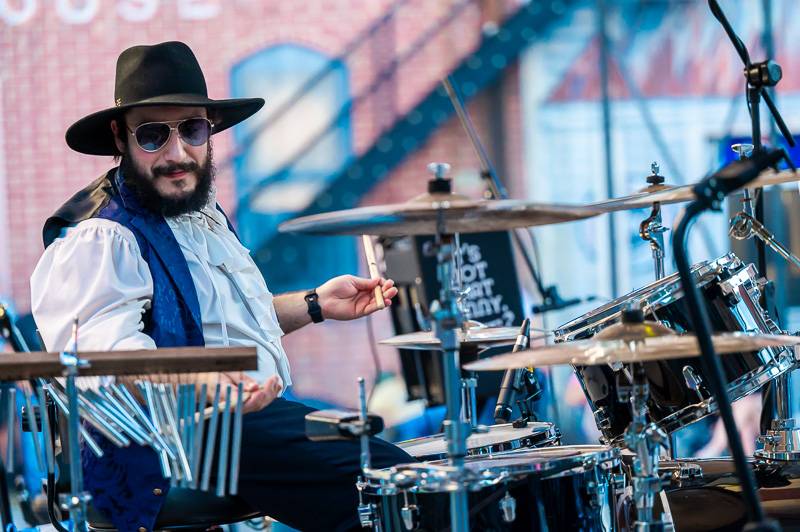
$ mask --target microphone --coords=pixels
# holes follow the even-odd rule
[[[555,289],[555,287],[551,287],[547,289],[542,303],[531,307],[531,312],[534,314],[542,314],[547,312],[561,310],[568,307],[582,303],[596,300],[598,296],[579,297],[563,300]]]
[[[522,376],[526,370],[525,368],[518,368],[516,369],[507,369],[503,377],[496,407],[494,413],[495,423],[508,423],[511,416],[516,395],[522,391]],[[526,318],[523,322],[512,352],[517,352],[528,347],[530,330],[530,319]]]

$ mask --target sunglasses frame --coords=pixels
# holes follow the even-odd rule
[[[209,136],[203,144],[205,144],[213,133],[214,123],[209,119],[205,117],[190,117],[185,119],[170,121],[152,121],[139,124],[132,130],[126,123],[126,128],[132,135],[138,147],[142,150],[148,153],[155,153],[161,150],[170,142],[173,132],[177,134],[179,139],[189,145],[194,146],[185,139],[177,129],[185,122],[191,120],[205,120],[209,126]],[[170,130],[167,138],[161,146],[153,150],[149,150],[143,147],[139,142],[136,133],[141,127],[153,124],[162,124],[167,126]],[[196,146],[203,146],[201,144]],[[171,124],[175,124],[173,127]]]

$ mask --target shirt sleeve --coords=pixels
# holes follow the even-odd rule
[[[90,219],[82,222],[70,229],[46,249],[31,277],[31,302],[32,312],[47,350],[60,351],[70,347],[73,319],[78,318],[78,347],[81,351],[151,349],[156,347],[153,339],[142,332],[144,325],[141,317],[152,302],[153,282],[148,265],[142,257],[135,237],[131,231],[116,222],[102,219]]]

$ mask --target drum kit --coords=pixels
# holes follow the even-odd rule
[[[434,235],[440,296],[430,310],[433,331],[401,335],[381,342],[386,345],[421,350],[443,358],[447,411],[443,433],[397,444],[420,461],[377,471],[364,462],[359,488],[362,526],[379,530],[679,530],[716,529],[722,521],[744,525],[743,505],[716,521],[685,502],[687,493],[730,504],[741,492],[730,460],[663,460],[672,433],[718,411],[688,307],[679,274],[665,276],[660,204],[693,201],[694,187],[665,185],[654,164],[648,188],[630,196],[586,205],[557,205],[508,200],[472,200],[452,192],[446,164],[432,163],[428,192],[406,203],[362,208],[304,217],[284,223],[280,231],[333,235]],[[519,332],[514,328],[489,328],[470,322],[459,304],[457,233],[506,230],[579,220],[604,213],[646,207],[654,209],[641,226],[641,237],[651,243],[657,280],[555,329],[555,344],[518,349],[459,366],[459,347],[464,344],[479,348],[513,344]],[[759,303],[763,282],[755,268],[732,254],[694,265],[691,274],[710,311],[713,348],[722,356],[728,397],[734,402],[789,374],[798,365],[794,349],[800,337],[783,333]],[[472,372],[571,365],[592,409],[602,444],[561,446],[559,428],[545,421],[478,426],[465,389]],[[774,430],[758,439],[762,447],[752,463],[762,497],[787,498],[800,484],[800,441],[787,404],[781,404]],[[800,181],[800,173],[768,170],[747,187],[758,187]],[[781,254],[793,255],[753,223],[746,229]],[[800,509],[783,501],[780,517],[800,525]]]

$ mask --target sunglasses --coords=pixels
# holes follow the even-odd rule
[[[127,128],[133,135],[139,147],[146,152],[152,153],[157,151],[166,145],[170,138],[173,130],[177,131],[181,140],[192,146],[201,146],[207,142],[213,130],[213,123],[206,118],[196,117],[178,121],[162,122],[149,122],[140,124],[134,129]]]

